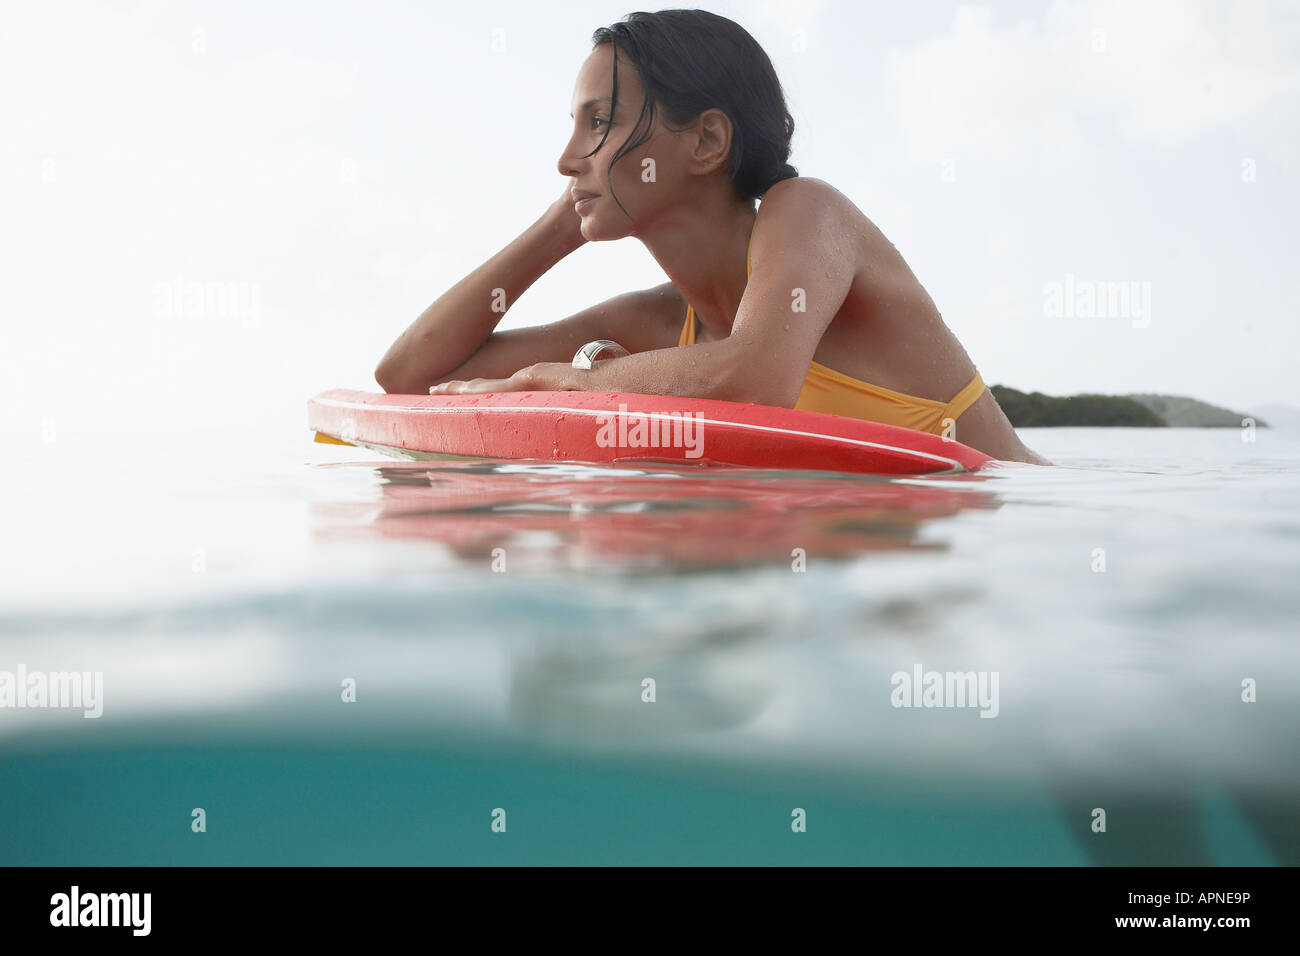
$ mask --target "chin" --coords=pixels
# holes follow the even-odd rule
[[[630,225],[620,231],[611,230],[603,226],[593,218],[583,219],[580,230],[584,238],[590,242],[609,241],[623,238],[633,233]]]

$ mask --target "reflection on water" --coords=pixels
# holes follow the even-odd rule
[[[920,478],[907,483],[875,477],[766,472],[738,468],[604,467],[549,463],[457,462],[376,465],[380,502],[313,503],[316,532],[323,537],[354,535],[438,541],[468,564],[482,566],[496,557],[512,571],[571,569],[611,574],[639,570],[693,570],[791,563],[798,560],[843,560],[874,551],[942,549],[943,544],[919,540],[925,523],[970,509],[996,509],[999,505],[985,476],[965,475],[928,485]]]
[[[773,693],[773,679],[760,668],[740,673],[742,657],[795,638],[816,619],[785,597],[784,616],[758,595],[722,619],[712,618],[687,599],[676,616],[661,584],[644,607],[625,589],[602,596],[595,584],[603,576],[770,568],[787,575],[808,563],[843,562],[877,552],[942,552],[947,545],[921,536],[927,523],[972,509],[995,510],[1000,506],[989,477],[969,475],[907,482],[870,476],[633,464],[611,465],[462,461],[338,464],[349,469],[372,468],[379,501],[316,501],[311,506],[313,532],[322,541],[401,539],[439,543],[466,570],[580,574],[575,600],[595,610],[590,616],[574,614],[571,625],[510,648],[509,715],[515,725],[562,740],[630,744],[746,725],[760,715]],[[937,584],[923,601],[897,594],[862,610],[857,625],[922,628],[935,612],[973,598],[974,593]],[[665,706],[645,708],[642,693],[648,679]],[[511,584],[512,598],[536,606],[517,579]]]

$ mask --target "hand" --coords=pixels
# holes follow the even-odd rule
[[[522,390],[512,379],[474,379],[466,381],[452,380],[430,387],[429,394],[434,395],[442,395],[501,392]]]
[[[588,241],[581,233],[582,220],[574,208],[574,203],[571,195],[572,183],[568,181],[561,196],[550,205],[543,218],[554,231],[563,239],[567,246],[576,249]]]
[[[577,390],[570,380],[578,373],[569,363],[538,363],[519,370],[508,379],[476,379],[465,381],[450,381],[438,384],[429,389],[429,394],[469,394],[518,391]]]

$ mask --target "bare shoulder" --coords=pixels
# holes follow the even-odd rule
[[[799,213],[822,224],[851,221],[854,217],[862,217],[862,213],[848,197],[826,181],[810,177],[794,177],[780,181],[767,190],[760,205],[760,216],[764,210],[784,216]]]
[[[500,340],[517,338],[535,348],[541,347],[532,344],[534,338],[546,341],[551,351],[571,356],[578,347],[591,340],[606,338],[617,342],[630,352],[643,352],[675,345],[684,321],[686,307],[679,292],[670,281],[657,286],[624,292],[563,319],[545,325],[495,332],[493,338]],[[543,361],[558,361],[549,354]]]
[[[657,286],[643,290],[641,294],[649,309],[661,317],[666,326],[671,329],[680,329],[684,321],[687,304],[685,297],[671,280]]]
[[[668,315],[674,314],[678,306],[684,311],[686,304],[685,298],[673,282],[667,281],[659,285],[641,291],[641,295],[645,297],[646,301],[665,310]]]
[[[755,221],[755,238],[756,264],[760,245],[766,246],[767,237],[775,238],[777,247],[785,247],[788,242],[810,249],[841,248],[848,241],[858,243],[865,238],[873,227],[851,199],[827,182],[812,177],[795,177],[777,182],[764,195]]]
[[[632,293],[638,305],[631,313],[639,317],[635,323],[635,328],[628,329],[628,335],[633,344],[625,346],[631,351],[645,351],[676,346],[684,324],[687,307],[685,298],[673,282],[667,281],[661,284]]]
[[[878,226],[847,196],[823,180],[799,177],[773,185],[762,203],[765,208],[772,196],[776,202],[773,219],[783,223],[773,231],[784,232],[801,219],[815,223],[838,249],[841,245],[854,248],[859,264],[858,277],[864,279],[873,289],[894,295],[917,296],[928,299],[900,252]]]
[[[752,253],[755,271],[759,269],[765,258],[770,263],[779,260],[796,264],[805,269],[810,263],[845,266],[856,272],[852,264],[859,261],[865,227],[861,213],[848,197],[823,180],[805,177],[796,177],[775,183],[764,195],[755,220]]]

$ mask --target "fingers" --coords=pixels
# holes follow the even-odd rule
[[[467,381],[449,381],[430,387],[429,394],[452,394],[483,393],[514,390],[512,384],[509,379],[474,379]]]
[[[454,380],[437,384],[429,389],[429,394],[459,394],[469,383],[464,381]]]

